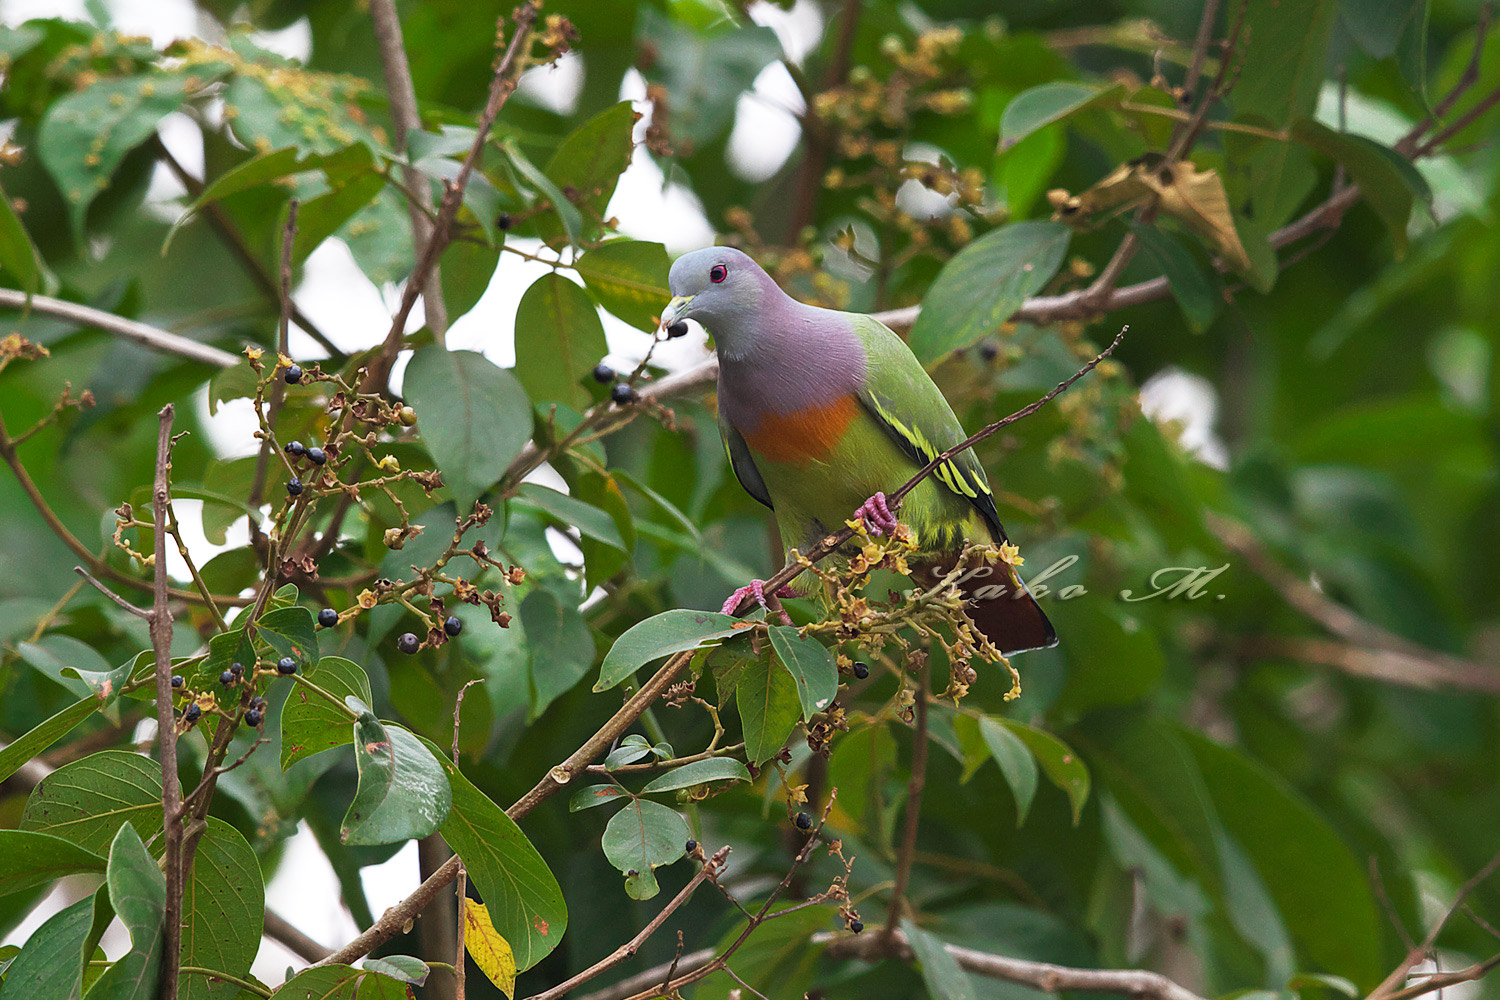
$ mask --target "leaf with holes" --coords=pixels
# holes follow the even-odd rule
[[[223,820],[211,816],[194,857],[191,874],[185,881],[182,910],[182,964],[218,970],[237,977],[248,973],[258,951],[264,917],[264,883],[258,858],[242,834]],[[213,984],[206,977],[182,976],[180,996],[194,1000],[218,1000],[238,996],[231,984]]]
[[[294,686],[281,711],[281,767],[284,771],[297,761],[328,749],[345,745],[352,741],[349,713],[340,705],[336,705],[299,682]],[[305,678],[342,700],[352,696],[367,706],[373,700],[369,679],[362,667],[343,657],[323,657],[305,672]]]
[[[816,640],[801,636],[795,628],[784,626],[771,626],[769,632],[772,646],[778,660],[791,675],[795,682],[804,720],[810,720],[813,715],[822,711],[832,702],[838,688],[838,672],[834,657],[824,645]]]
[[[162,831],[161,766],[149,758],[122,749],[98,752],[58,768],[39,783],[28,799],[19,824],[20,829],[39,831],[61,837],[97,854],[106,855],[122,824],[129,823],[148,841]]]

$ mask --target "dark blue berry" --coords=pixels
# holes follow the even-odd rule
[[[595,381],[601,384],[606,384],[613,380],[616,375],[615,371],[610,367],[601,363],[592,370],[592,376]]]
[[[451,637],[455,637],[459,635],[462,630],[463,623],[457,616],[449,616],[444,623],[444,630],[447,635]]]
[[[685,321],[679,321],[665,328],[668,338],[675,339],[686,335],[688,331]]]
[[[512,225],[512,218],[506,213],[501,212],[497,217],[496,226],[502,231],[508,231]]]
[[[299,477],[292,477],[286,485],[287,493],[293,497],[299,496],[303,490],[303,485]]]
[[[327,456],[323,448],[315,446],[307,448],[306,456],[313,464],[321,466],[326,462]]]
[[[256,696],[249,700],[249,708],[255,710],[264,710],[267,705],[267,701],[264,697]]]
[[[201,716],[201,708],[195,703],[190,703],[185,709],[183,715],[184,720],[190,723],[196,722]]]
[[[862,661],[856,661],[853,665],[853,673],[856,678],[862,680],[868,678],[869,674],[869,669],[866,663]]]
[[[857,934],[861,933],[864,928],[864,923],[856,918],[849,923],[849,928],[853,933]]]
[[[173,674],[170,679],[170,684],[173,689],[181,689],[184,684],[184,678],[180,675]]]
[[[686,853],[691,854],[698,848],[698,843],[694,840],[688,840],[685,845],[685,849]]]
[[[244,674],[244,668],[242,664],[238,662],[232,662],[229,668],[229,671],[236,679]]]
[[[317,621],[319,625],[325,628],[332,628],[338,624],[339,616],[337,611],[331,608],[325,608],[319,611]]]
[[[409,655],[415,653],[419,649],[420,643],[416,635],[409,632],[400,635],[397,640],[397,647],[400,652]]]
[[[235,675],[228,670],[224,670],[219,677],[219,682],[223,685],[227,686],[233,684],[235,681]]]
[[[289,384],[296,384],[302,380],[303,372],[300,366],[294,364],[287,368],[284,374],[285,381]]]
[[[280,674],[285,675],[290,675],[297,672],[298,666],[296,659],[288,656],[280,659],[277,664],[277,669]]]
[[[811,828],[812,824],[812,819],[808,813],[804,811],[799,811],[796,815],[794,821],[796,827],[801,830],[807,830]]]
[[[637,395],[633,387],[626,383],[621,382],[615,384],[611,389],[610,394],[611,398],[616,404],[625,405],[630,403],[636,400]]]
[[[251,707],[244,715],[244,719],[247,724],[253,727],[258,727],[261,723],[263,718],[262,711]]]
[[[295,457],[302,457],[307,452],[305,447],[300,441],[292,441],[285,445],[284,449],[286,453]]]

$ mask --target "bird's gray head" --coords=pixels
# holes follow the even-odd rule
[[[733,356],[745,353],[761,324],[756,321],[787,297],[755,261],[741,251],[727,247],[709,247],[686,254],[675,261],[669,273],[669,287],[674,297],[661,317],[664,327],[687,318],[697,319],[712,334],[721,353]]]

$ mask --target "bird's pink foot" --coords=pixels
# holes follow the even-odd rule
[[[871,533],[877,535],[891,535],[900,523],[889,509],[884,492],[876,492],[861,505],[856,512],[855,517],[862,519]]]
[[[722,606],[721,613],[728,615],[733,615],[745,597],[752,597],[763,608],[771,611],[764,589],[764,581],[756,579],[734,591]],[[773,593],[774,598],[790,598],[798,595],[788,586],[783,586]],[[790,618],[779,606],[776,610],[784,624],[791,624]]]

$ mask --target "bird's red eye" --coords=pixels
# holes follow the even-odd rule
[[[722,283],[727,277],[727,268],[722,264],[717,264],[712,267],[709,274],[711,282],[716,283]]]

